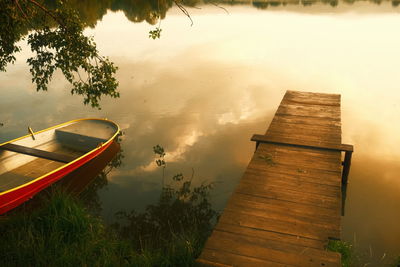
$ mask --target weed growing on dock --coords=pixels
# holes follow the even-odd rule
[[[354,253],[353,252],[353,248],[351,244],[347,242],[339,240],[329,240],[327,248],[327,250],[340,253],[341,254],[341,258],[342,266],[345,267],[351,267],[353,263],[354,259],[353,257]]]
[[[268,154],[263,155],[259,155],[259,158],[266,161],[268,165],[272,166],[275,165],[275,161],[274,163],[272,155],[267,153]]]

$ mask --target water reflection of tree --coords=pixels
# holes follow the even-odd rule
[[[106,0],[88,1],[70,0],[65,2],[66,4],[79,12],[81,20],[86,22],[87,25],[94,26],[107,12],[107,10],[116,11],[122,11],[129,20],[133,22],[141,22],[145,21],[153,25],[157,23],[160,19],[164,19],[168,10],[174,6],[174,0]],[[267,9],[268,7],[272,7],[292,5],[298,5],[309,6],[320,3],[330,5],[333,7],[338,6],[340,2],[348,4],[352,4],[357,2],[361,2],[363,0],[302,0],[298,1],[288,0],[257,0],[244,2],[239,0],[182,0],[177,2],[187,7],[196,7],[204,4],[231,5],[251,5],[259,9]],[[397,6],[400,4],[400,0],[391,0],[392,6]],[[369,2],[377,4],[381,4],[383,0],[366,0]],[[46,0],[45,3],[51,6],[54,1]]]
[[[138,0],[140,1],[134,0],[115,0],[111,5],[111,10],[116,11],[123,11],[126,17],[130,20],[134,22],[140,22],[145,21],[153,25],[157,23],[160,18],[163,19],[165,16],[168,9],[172,7],[174,1],[170,0]]]

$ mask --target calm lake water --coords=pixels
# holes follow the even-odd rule
[[[141,209],[157,200],[162,186],[162,172],[154,163],[155,158],[152,147],[159,144],[165,147],[167,154],[167,177],[180,172],[189,177],[194,169],[194,181],[199,184],[203,182],[216,182],[211,198],[216,208],[221,211],[251,158],[255,145],[249,141],[252,134],[265,132],[286,90],[297,90],[341,94],[343,143],[353,144],[355,148],[347,193],[346,213],[342,220],[343,239],[353,242],[365,261],[379,266],[400,252],[400,39],[398,32],[400,23],[400,10],[390,2],[383,2],[379,5],[367,2],[339,3],[335,8],[328,4],[316,3],[310,6],[294,5],[271,7],[260,9],[244,1],[242,5],[223,6],[226,10],[213,6],[200,5],[200,9],[188,8],[194,24],[176,7],[170,8],[161,24],[162,32],[161,40],[148,39],[148,32],[156,27],[145,22],[132,23],[141,20],[140,16],[128,12],[104,10],[100,21],[86,33],[93,35],[101,53],[110,57],[119,67],[120,99],[102,99],[102,111],[83,106],[81,97],[69,95],[69,86],[61,75],[56,75],[47,92],[35,92],[25,60],[31,54],[25,43],[21,42],[24,51],[18,55],[16,64],[8,68],[8,72],[0,74],[0,121],[5,125],[0,128],[0,143],[25,134],[28,125],[37,130],[80,117],[106,117],[118,123],[123,130],[122,144],[123,156],[122,165],[108,174],[108,185],[99,190],[104,219],[113,222],[115,212],[122,210]]]

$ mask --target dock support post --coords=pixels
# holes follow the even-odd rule
[[[343,164],[342,181],[342,185],[347,185],[348,181],[348,177],[350,169],[352,155],[353,151],[345,151],[345,156],[344,160],[342,164]]]

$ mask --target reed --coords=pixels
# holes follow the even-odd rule
[[[191,266],[199,253],[204,242],[203,235],[195,232],[182,232],[176,233],[172,232],[167,235],[171,238],[165,239],[160,236],[151,236],[155,240],[150,241],[142,240],[147,244],[139,248],[135,245],[139,240],[122,239],[116,229],[105,226],[101,219],[90,214],[78,200],[64,193],[55,193],[48,199],[46,204],[34,212],[22,211],[0,222],[0,266],[7,266]]]
[[[50,190],[49,194],[43,196],[38,209],[20,209],[7,219],[0,221],[0,266],[192,266],[195,260],[200,254],[206,240],[211,232],[218,215],[212,208],[208,199],[212,184],[202,184],[196,187],[192,186],[194,171],[188,180],[182,173],[174,175],[166,185],[164,151],[161,146],[156,146],[153,151],[158,155],[156,163],[163,168],[163,185],[158,202],[146,207],[144,212],[140,213],[134,211],[118,213],[119,222],[109,226],[105,225],[99,216],[94,215],[88,211],[80,200],[60,189]]]
[[[117,241],[110,233],[106,232],[105,227],[99,219],[90,215],[79,202],[67,195],[59,194],[55,194],[48,201],[48,203],[38,210],[33,212],[23,211],[9,218],[1,223],[0,232],[2,238],[0,242],[0,259],[2,266],[40,266],[91,265],[95,266],[104,265],[109,265],[115,262],[122,261],[124,254],[129,253],[123,243]]]

